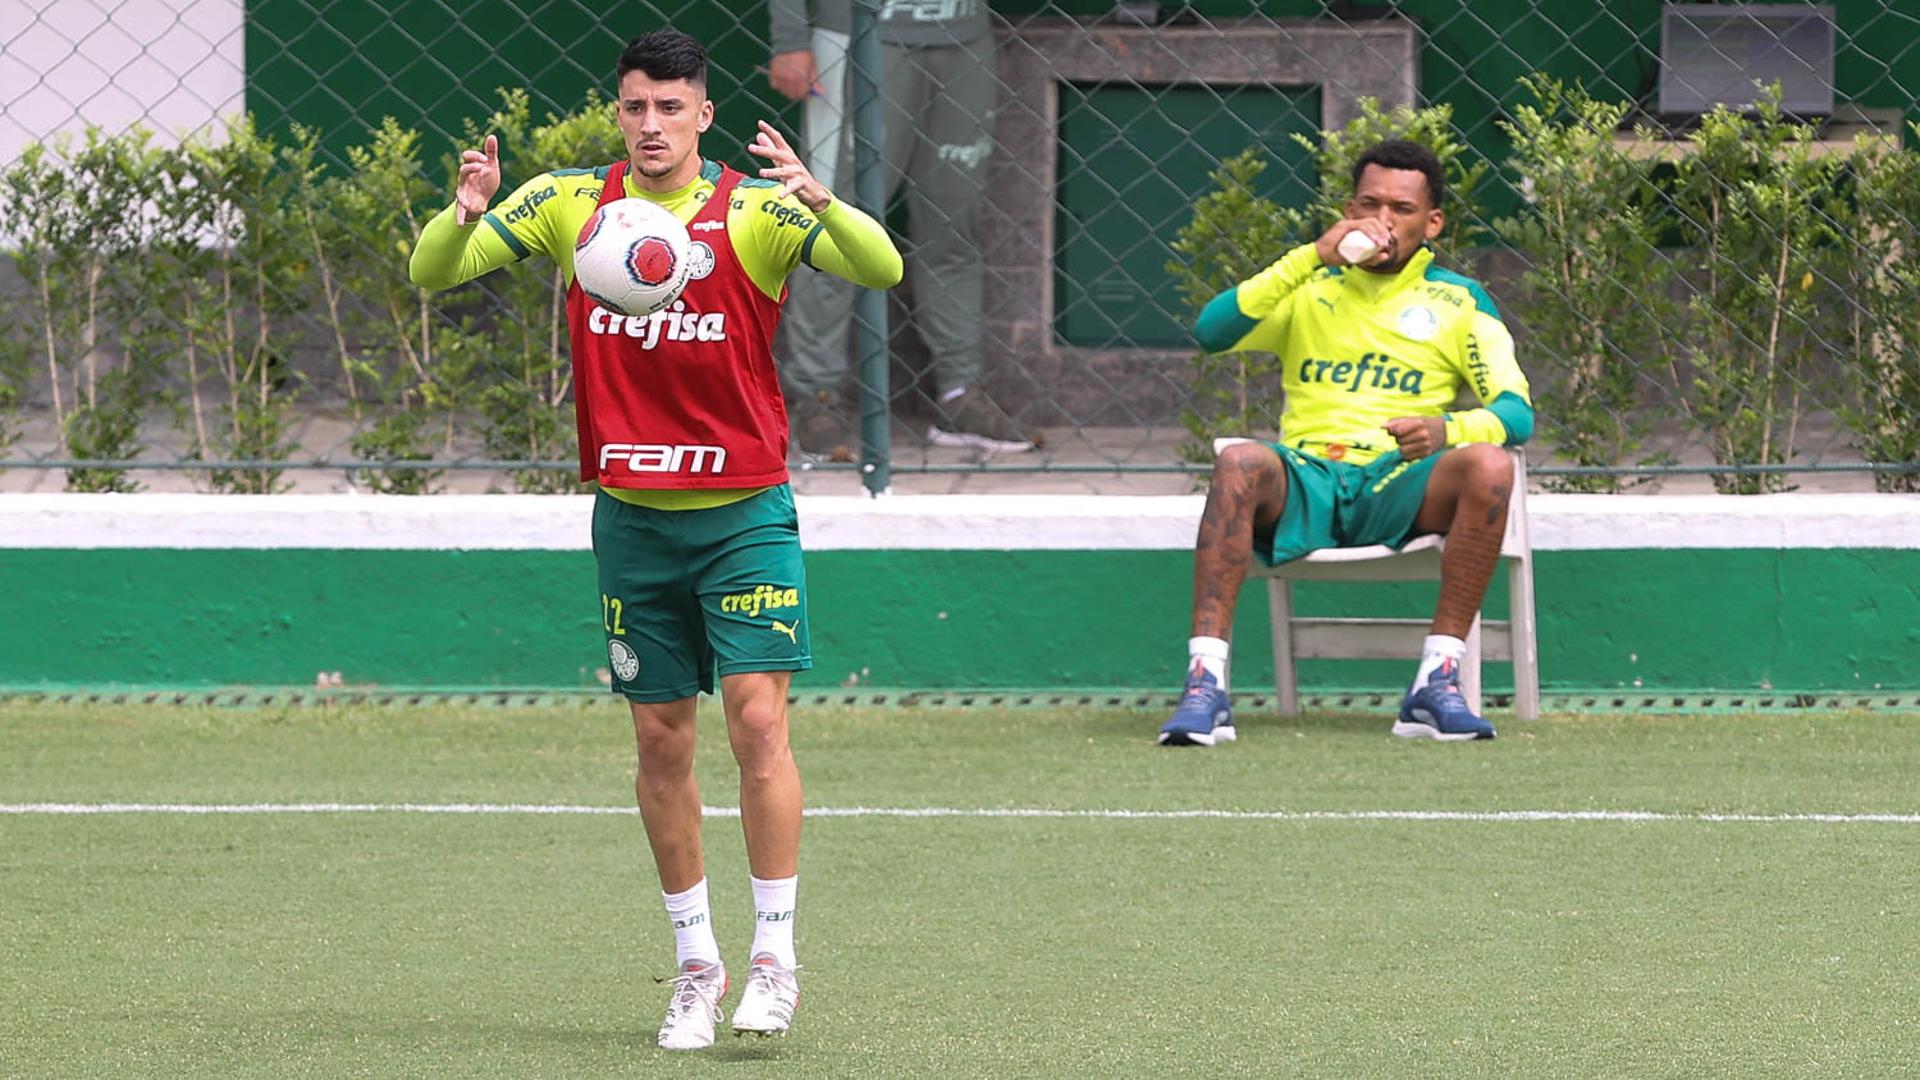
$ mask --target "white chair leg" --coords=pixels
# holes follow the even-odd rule
[[[1470,709],[1477,715],[1483,715],[1481,694],[1482,640],[1481,616],[1477,613],[1465,641],[1466,651],[1460,665],[1460,681],[1462,693]]]
[[[1539,715],[1540,695],[1533,587],[1530,558],[1523,557],[1514,561],[1509,577],[1510,615],[1515,690],[1514,707],[1516,719],[1524,721],[1538,720]]]
[[[1291,581],[1281,578],[1269,578],[1267,582],[1272,644],[1272,654],[1275,683],[1275,712],[1280,717],[1295,717],[1300,715],[1299,695],[1292,634]]]

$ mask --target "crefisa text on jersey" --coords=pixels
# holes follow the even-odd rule
[[[727,457],[726,448],[717,445],[608,443],[601,446],[599,452],[600,469],[607,473],[620,464],[633,473],[723,473]]]
[[[667,309],[643,316],[631,316],[611,311],[596,304],[588,318],[588,328],[591,333],[638,339],[641,349],[652,349],[663,339],[670,342],[694,341],[711,342],[726,340],[725,312],[698,313],[685,311],[685,300],[679,300]]]

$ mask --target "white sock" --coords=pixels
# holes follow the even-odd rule
[[[770,880],[750,877],[756,914],[755,931],[750,957],[770,954],[781,967],[791,968],[797,966],[794,942],[794,921],[798,880],[796,876]]]
[[[675,935],[677,964],[682,967],[692,962],[704,965],[714,965],[722,962],[713,930],[708,898],[707,879],[703,878],[687,891],[676,894],[662,893]]]
[[[1219,689],[1228,690],[1228,677],[1230,646],[1229,642],[1218,637],[1196,636],[1189,639],[1189,651],[1188,672],[1197,660],[1205,671],[1213,675],[1217,681]]]
[[[1424,641],[1422,658],[1413,685],[1415,689],[1425,686],[1430,675],[1447,660],[1453,660],[1456,664],[1465,656],[1466,644],[1463,639],[1444,635],[1428,635]]]

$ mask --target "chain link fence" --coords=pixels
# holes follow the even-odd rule
[[[1229,2],[856,0],[880,18],[887,218],[908,258],[909,280],[888,296],[888,385],[862,384],[832,330],[853,317],[803,280],[789,304],[780,357],[813,480],[856,482],[861,395],[883,397],[891,435],[875,452],[902,487],[1044,479],[1077,490],[1186,491],[1203,471],[1212,435],[1275,432],[1283,396],[1274,357],[1198,354],[1190,330],[1203,301],[1337,221],[1350,161],[1372,139],[1411,134],[1440,150],[1452,182],[1438,259],[1486,284],[1514,333],[1539,414],[1533,475],[1558,490],[1920,490],[1920,254],[1909,241],[1920,218],[1920,10],[1902,0],[1744,5],[1467,0]],[[506,191],[547,169],[602,165],[623,153],[608,105],[617,51],[635,32],[672,24],[709,45],[717,119],[701,150],[745,169],[754,121],[771,118],[851,195],[851,163],[833,150],[849,108],[828,0],[601,5],[565,0],[201,0],[0,1],[0,365],[0,490],[578,490],[560,275],[540,259],[433,296],[408,285],[406,258],[424,221],[448,203],[456,153],[488,130],[501,135]],[[969,399],[1025,451],[948,444]]]

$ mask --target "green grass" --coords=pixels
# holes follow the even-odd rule
[[[238,816],[0,814],[0,1076],[608,1076],[665,1071],[697,1076],[1686,1076],[1908,1075],[1920,1053],[1915,882],[1920,825],[1903,823],[961,818],[819,818],[806,825],[799,930],[805,997],[793,1035],[675,1056],[653,1049],[672,945],[637,817],[357,814]],[[1505,726],[1496,743],[1440,746],[1388,739],[1383,717],[1321,716],[1294,725],[1244,717],[1241,743],[1204,752],[1154,749],[1155,715],[1101,710],[927,711],[805,710],[794,734],[812,806],[1175,810],[1646,810],[1675,815],[1920,812],[1920,719],[1882,714],[1568,718]],[[218,710],[0,705],[0,803],[524,803],[630,806],[632,733],[610,704],[526,711],[479,708]],[[721,946],[738,959],[751,935],[739,822],[716,816],[706,829]],[[734,783],[718,716],[706,715],[700,752],[706,802],[731,806]]]

